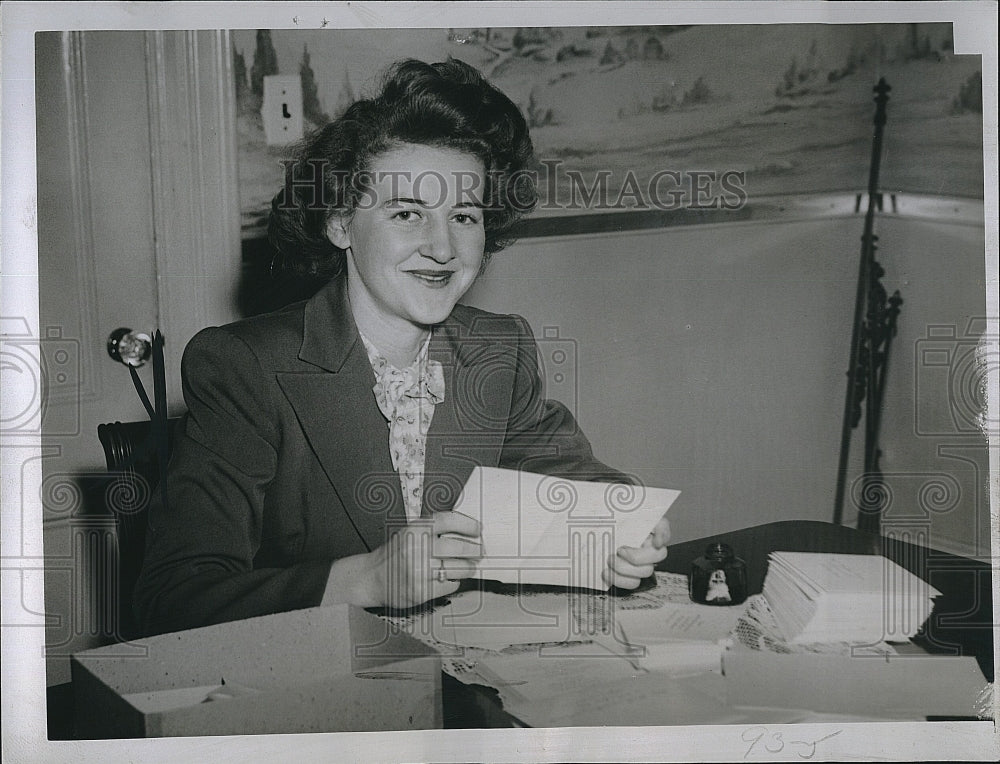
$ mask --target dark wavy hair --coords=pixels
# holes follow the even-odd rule
[[[479,157],[486,170],[487,190],[484,202],[485,254],[487,258],[513,241],[509,232],[520,217],[535,207],[537,195],[533,173],[526,172],[533,160],[533,150],[526,121],[516,105],[469,64],[450,58],[444,62],[429,64],[412,59],[398,62],[387,71],[378,95],[355,102],[338,118],[307,137],[286,169],[286,185],[273,199],[267,235],[283,267],[302,275],[329,279],[344,272],[345,252],[327,239],[326,226],[332,213],[354,210],[365,191],[364,182],[377,156],[404,143],[458,150]]]

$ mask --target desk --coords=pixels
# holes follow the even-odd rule
[[[707,538],[671,545],[668,558],[657,567],[665,572],[687,574],[694,559],[703,554],[709,542],[728,543],[747,564],[749,594],[759,593],[762,589],[769,553],[779,551],[821,552],[859,554],[880,554],[927,581],[941,592],[930,618],[921,631],[912,641],[930,653],[976,657],[981,670],[988,681],[993,681],[993,627],[990,565],[927,548],[907,541],[885,537],[819,521],[790,520],[777,522],[720,534]],[[493,689],[477,687],[473,690],[446,676],[444,716],[446,726],[457,727],[513,726],[515,722],[504,713]]]
[[[913,642],[932,653],[968,656],[975,656],[985,677],[990,681],[994,680],[993,653],[992,570],[987,564],[931,549],[904,540],[889,538],[823,522],[794,520],[773,523],[721,534],[711,538],[671,545],[668,557],[660,567],[667,572],[687,573],[691,562],[703,553],[708,541],[727,543],[746,561],[750,594],[761,592],[769,552],[780,551],[880,554],[923,579],[941,592],[930,618]]]
[[[817,521],[783,521],[721,534],[709,538],[671,545],[668,558],[659,567],[666,572],[687,573],[692,560],[702,554],[707,543],[719,541],[730,544],[747,563],[750,593],[760,592],[766,570],[768,554],[773,551],[794,551],[881,554],[926,580],[942,593],[927,624],[914,641],[929,652],[975,656],[986,679],[993,681],[993,627],[990,567],[983,563],[936,551],[907,541],[883,537]],[[494,692],[486,688],[467,686],[444,676],[444,722],[446,727],[494,727],[513,726],[513,720],[504,713]],[[48,689],[50,739],[67,739],[71,728],[72,688],[67,684]]]

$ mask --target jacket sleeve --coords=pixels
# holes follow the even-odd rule
[[[212,328],[198,333],[187,346],[182,361],[182,388],[188,412],[174,446],[164,484],[153,491],[149,512],[145,557],[133,596],[140,629],[147,634],[174,631],[294,609],[320,605],[332,560],[308,560],[286,567],[254,568],[254,559],[261,542],[265,495],[277,469],[281,435],[278,423],[274,381],[266,374],[249,346],[226,329]]]
[[[499,466],[579,480],[631,483],[637,482],[635,478],[606,465],[595,458],[590,443],[567,408],[557,401],[545,399],[537,344],[526,320],[519,316],[513,316],[517,325],[516,364],[511,403],[511,416],[504,442]]]

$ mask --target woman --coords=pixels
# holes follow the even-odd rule
[[[513,223],[534,203],[534,186],[524,171],[533,155],[526,123],[514,104],[468,65],[451,60],[444,63],[401,62],[391,69],[379,96],[358,102],[306,142],[289,185],[274,201],[269,236],[288,262],[330,280],[313,298],[280,311],[199,333],[186,349],[181,369],[188,412],[166,477],[167,506],[155,502],[150,510],[146,558],[136,589],[137,614],[146,633],[176,630],[285,610],[344,602],[365,606],[409,607],[453,592],[473,573],[480,553],[478,521],[450,510],[474,465],[497,466],[583,479],[626,480],[594,458],[589,444],[564,406],[542,399],[536,345],[524,319],[487,313],[457,304],[492,254],[504,246]],[[605,579],[616,587],[635,588],[665,556],[669,531],[664,518],[641,548],[621,548],[609,559]]]

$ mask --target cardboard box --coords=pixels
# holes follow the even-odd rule
[[[859,655],[851,656],[816,654],[779,654],[736,646],[722,653],[728,705],[808,709],[814,711],[898,719],[923,719],[929,716],[976,717],[981,695],[987,684],[975,658],[928,654],[915,650],[892,656]]]
[[[360,608],[347,605],[294,611],[163,635],[129,643],[129,656],[115,644],[75,654],[71,662],[77,735],[86,738],[146,737],[420,729],[442,727],[440,658],[435,651]]]

